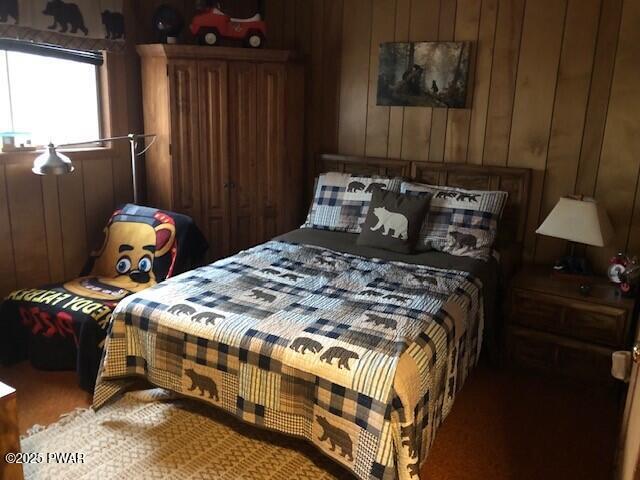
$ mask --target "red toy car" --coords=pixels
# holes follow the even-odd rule
[[[204,45],[214,45],[218,44],[221,38],[228,38],[242,40],[246,46],[254,48],[259,48],[263,46],[266,36],[266,24],[261,18],[260,14],[244,19],[232,18],[224,13],[218,7],[201,11],[195,15],[191,23],[190,28],[193,35],[197,37],[200,43]]]

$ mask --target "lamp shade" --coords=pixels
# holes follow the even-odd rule
[[[578,199],[562,197],[537,230],[536,233],[584,244],[601,247],[606,246],[613,236],[613,229],[605,211],[595,200],[590,198]]]
[[[74,167],[71,161],[67,156],[57,152],[55,146],[51,143],[47,146],[47,150],[38,156],[34,161],[33,167],[32,169],[33,173],[40,175],[61,175],[73,172]]]

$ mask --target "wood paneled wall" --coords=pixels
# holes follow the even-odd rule
[[[640,252],[640,81],[640,2],[632,0],[264,0],[271,48],[295,49],[306,57],[306,143],[308,160],[321,151],[422,160],[532,167],[534,174],[525,248],[527,259],[549,263],[563,251],[563,242],[534,235],[534,230],[562,194],[575,193],[594,195],[606,207],[617,231],[612,248],[588,250],[599,268],[616,249]],[[115,205],[131,199],[131,177],[126,143],[112,148],[75,154],[76,173],[62,178],[36,177],[29,172],[33,155],[0,155],[0,295],[12,290],[76,276],[91,248],[99,239],[102,226]],[[469,109],[457,110],[376,106],[378,44],[388,40],[473,40]],[[108,118],[105,134],[121,134],[140,129],[140,87],[135,56],[111,57],[108,70],[109,94],[103,107]],[[149,20],[158,0],[132,2],[136,27],[128,29],[139,43],[153,41]],[[170,0],[185,13],[186,23],[195,8],[195,0]],[[232,3],[239,13],[251,11],[256,0]]]
[[[31,170],[35,153],[0,154],[0,279],[0,296],[16,288],[33,287],[52,282],[58,282],[78,276],[91,250],[99,246],[103,227],[115,206],[132,200],[132,186],[128,142],[123,142],[104,148],[69,152],[76,170],[71,174],[59,177],[34,175]],[[105,136],[122,135],[139,128],[139,99],[136,95],[136,72],[126,54],[108,54],[101,72],[102,108],[106,121],[103,126]]]
[[[640,184],[640,81],[640,1],[628,0],[266,0],[266,12],[270,30],[269,43],[272,48],[296,48],[308,59],[307,133],[306,137],[308,158],[321,151],[443,162],[459,162],[530,167],[534,172],[525,246],[526,259],[549,263],[563,252],[564,242],[538,236],[533,232],[561,195],[575,193],[595,196],[606,207],[617,233],[611,248],[588,250],[600,270],[608,257],[618,249],[640,253]],[[408,40],[469,40],[474,42],[470,80],[472,86],[467,110],[376,106],[378,47],[380,42]]]
[[[31,172],[34,153],[0,154],[0,295],[3,296],[15,288],[32,287],[73,278],[79,274],[91,250],[99,246],[103,228],[116,205],[132,201],[132,181],[128,141],[124,141],[101,148],[68,153],[76,167],[74,173],[61,177],[38,177]],[[150,19],[138,18],[134,7],[149,1],[134,2],[129,1],[125,4],[129,44],[125,53],[107,53],[100,74],[102,126],[104,136],[115,136],[142,131],[140,71],[138,58],[133,49],[133,41],[138,38],[138,24],[150,23]]]

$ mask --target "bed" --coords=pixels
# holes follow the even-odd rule
[[[496,315],[495,306],[499,288],[500,266],[496,259],[486,262],[434,252],[409,255],[355,245],[355,234],[298,229],[238,254],[174,278],[122,301],[115,312],[94,396],[94,408],[98,408],[131,386],[139,376],[158,386],[204,401],[229,412],[244,421],[305,439],[361,479],[416,479],[438,428],[450,409],[468,374],[478,360],[485,328]],[[504,215],[506,244],[517,244],[526,208],[529,170],[437,165],[423,171],[441,184],[465,186],[482,178],[489,182],[485,188],[516,188]],[[319,169],[375,173],[424,179],[415,165],[400,161],[326,155],[319,158]]]

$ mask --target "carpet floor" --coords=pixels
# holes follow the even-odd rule
[[[92,480],[96,479],[125,480],[335,480],[351,477],[347,472],[304,442],[266,430],[254,428],[208,405],[179,397],[161,389],[128,392],[117,401],[96,412],[86,409],[69,414],[58,422],[23,439],[21,445],[24,453],[55,452],[74,452],[80,461],[67,463],[45,462],[30,463],[24,466],[25,480]]]
[[[580,385],[523,372],[496,370],[481,364],[471,375],[439,431],[422,473],[424,479],[437,480],[490,479],[494,480],[563,479],[610,479],[619,419],[619,400],[613,391]],[[71,372],[38,372],[26,363],[9,368],[0,368],[0,380],[15,387],[18,392],[19,420],[20,429],[24,433],[33,423],[46,424],[56,421],[60,414],[90,404],[90,396],[75,386],[75,374]]]

